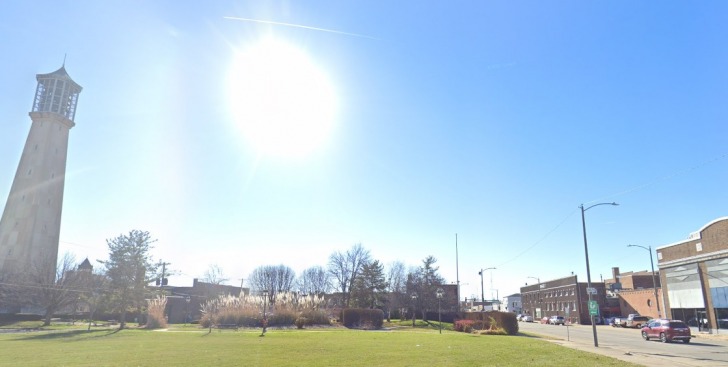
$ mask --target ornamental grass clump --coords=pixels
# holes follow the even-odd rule
[[[304,325],[330,324],[328,315],[322,308],[326,303],[323,297],[315,295],[310,296],[289,292],[275,294],[273,300],[269,301],[260,296],[244,296],[238,297],[226,295],[212,299],[204,303],[201,308],[202,316],[200,322],[202,327],[209,327],[222,324],[235,325],[242,327],[260,327],[263,322],[263,309],[265,304],[268,326],[291,326],[296,324],[296,320],[302,317],[306,320]]]
[[[498,326],[498,322],[496,321],[494,317],[489,316],[489,322],[487,328],[481,329],[483,330],[478,330],[477,333],[481,335],[508,335],[508,334],[504,328]]]
[[[256,299],[261,297],[237,297],[229,295],[222,295],[204,303],[201,308],[202,316],[200,322],[203,327],[210,327],[214,325],[233,325],[245,327],[255,327],[259,325],[262,317],[259,314],[258,300]],[[263,301],[260,301],[261,306]]]
[[[472,332],[480,334],[501,335],[517,335],[519,329],[515,314],[507,312],[491,311],[486,312],[470,312],[464,313],[465,320],[457,320],[454,325],[455,331]]]
[[[164,314],[166,306],[167,300],[165,296],[158,296],[154,299],[147,300],[147,318],[145,326],[146,329],[158,329],[167,327],[167,321]]]

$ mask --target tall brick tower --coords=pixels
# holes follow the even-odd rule
[[[37,74],[37,87],[30,117],[32,121],[30,129],[0,222],[0,276],[26,271],[34,266],[55,267],[57,262],[69,132],[73,125],[78,97],[82,87],[73,81],[63,66],[50,74]]]

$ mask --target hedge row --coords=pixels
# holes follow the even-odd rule
[[[438,311],[427,311],[426,316],[427,320],[436,321],[438,320],[438,317],[440,317],[442,322],[450,323],[454,323],[457,319],[461,318],[460,313],[450,311],[446,312],[442,312],[438,315]]]
[[[384,319],[384,312],[379,309],[357,309],[350,308],[342,310],[340,320],[343,326],[351,328],[372,329],[379,329],[382,327]]]

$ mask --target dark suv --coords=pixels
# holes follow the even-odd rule
[[[679,320],[671,320],[659,319],[652,321],[642,328],[641,332],[643,339],[648,340],[651,338],[658,338],[664,343],[679,339],[685,343],[689,343],[691,338],[691,331],[687,324]]]

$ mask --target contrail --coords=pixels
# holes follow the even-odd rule
[[[251,22],[284,26],[320,31],[338,34],[357,37],[378,40],[378,39],[370,36],[327,29],[295,24],[278,22],[263,20],[245,18],[225,16],[224,19]]]

